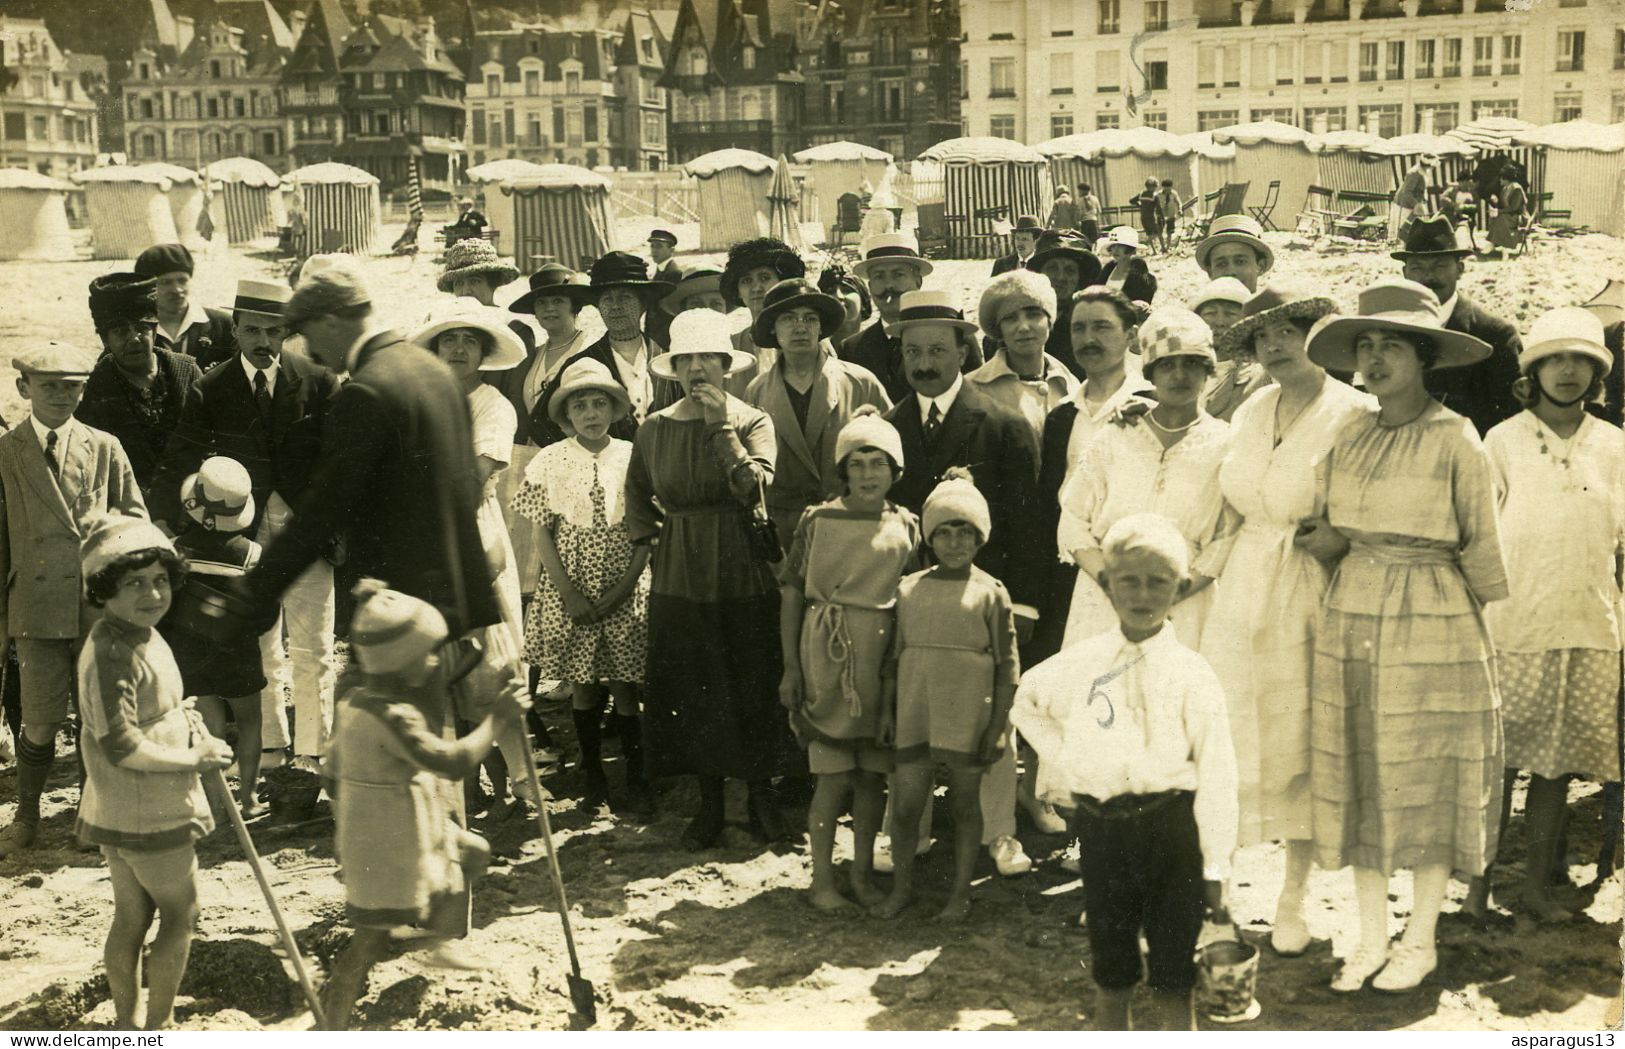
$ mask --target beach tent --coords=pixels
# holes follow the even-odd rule
[[[1180,136],[1186,142],[1191,146],[1193,155],[1193,189],[1195,193],[1205,195],[1218,190],[1231,181],[1234,173],[1237,148],[1234,143],[1220,144],[1216,143],[1211,132],[1199,132]]]
[[[1275,211],[1277,220],[1296,211],[1319,176],[1316,155],[1309,150],[1310,134],[1298,127],[1275,121],[1262,121],[1214,129],[1212,133],[1213,143],[1220,145],[1234,145],[1236,149],[1233,168],[1227,181],[1250,183],[1245,204],[1251,207],[1264,205],[1268,184],[1279,180],[1280,186]],[[1290,226],[1291,220],[1289,216],[1284,224]]]
[[[1501,168],[1509,161],[1516,161],[1521,165],[1527,177],[1527,191],[1531,201],[1544,192],[1546,157],[1545,146],[1521,144],[1514,139],[1517,134],[1534,130],[1534,124],[1514,118],[1497,116],[1481,118],[1453,128],[1442,137],[1460,140],[1474,151],[1475,156],[1463,166],[1447,165],[1445,177],[1455,177],[1458,171],[1466,169],[1472,178],[1477,195],[1484,200],[1499,189]],[[1480,208],[1478,214],[1480,225],[1488,223],[1490,208]]]
[[[167,176],[171,183],[166,194],[176,231],[176,239],[193,252],[201,252],[226,235],[224,202],[217,192],[217,185],[211,175],[207,180],[195,170],[162,162],[156,162],[142,166]]]
[[[1575,120],[1513,133],[1514,145],[1545,149],[1544,190],[1552,194],[1551,207],[1571,211],[1570,224],[1625,237],[1625,196],[1621,176],[1625,169],[1625,124],[1601,125],[1589,121]]]
[[[255,159],[241,156],[210,163],[205,173],[219,184],[218,196],[223,210],[226,236],[229,243],[243,243],[275,234],[278,228],[287,224],[286,206],[280,189],[281,179],[271,168]]]
[[[73,188],[70,184],[24,169],[0,169],[0,260],[64,260],[73,258],[75,254],[65,209],[65,194]]]
[[[483,210],[491,229],[499,232],[499,245],[512,248],[514,224],[512,195],[500,192],[500,185],[508,180],[546,174],[546,166],[515,158],[504,158],[469,168],[464,174],[468,182],[483,189]]]
[[[117,165],[81,170],[70,177],[84,188],[91,230],[94,256],[99,259],[132,259],[154,244],[177,242],[177,231],[167,195],[173,180],[156,167],[144,165]]]
[[[987,258],[1006,250],[1007,238],[995,231],[995,223],[1011,224],[1018,215],[1031,214],[1043,219],[1048,161],[1042,153],[1015,141],[992,137],[955,138],[936,144],[920,154],[920,160],[942,165],[946,221],[946,258]]]
[[[1054,139],[1033,148],[1049,158],[1052,186],[1066,185],[1076,195],[1079,184],[1089,184],[1105,206],[1123,206],[1143,189],[1146,178],[1171,179],[1181,199],[1193,194],[1196,177],[1193,161],[1194,146],[1186,138],[1143,126],[1125,129],[1113,128]]]
[[[583,167],[561,164],[537,165],[538,171],[501,181],[496,195],[505,199],[501,207],[512,210],[512,232],[508,239],[517,266],[528,274],[551,260],[578,270],[616,246],[610,206],[610,180]]]
[[[894,172],[892,155],[872,147],[852,142],[842,141],[820,145],[795,153],[793,157],[797,164],[810,166],[810,179],[818,210],[817,219],[826,229],[837,219],[839,198],[848,193],[860,194],[866,183],[877,192],[887,180],[889,172]],[[895,207],[895,203],[871,202],[875,207]]]
[[[297,168],[285,177],[294,186],[302,201],[305,220],[303,242],[294,246],[302,259],[316,253],[342,251],[360,255],[370,253],[374,248],[381,222],[381,204],[378,178],[359,168],[335,162],[325,162]]]
[[[1377,136],[1358,130],[1351,129],[1310,136],[1306,143],[1316,162],[1316,184],[1337,192],[1385,193],[1394,189],[1390,163],[1386,157],[1368,152],[1373,145],[1382,141]],[[1300,202],[1288,201],[1296,206]]]
[[[743,240],[766,235],[769,225],[769,197],[777,164],[772,158],[750,150],[731,148],[711,152],[695,159],[684,166],[685,173],[699,180],[700,251],[724,250]]]

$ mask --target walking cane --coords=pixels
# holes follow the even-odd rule
[[[231,793],[222,771],[216,767],[207,773],[221,793],[228,799],[225,806],[228,812],[239,842],[244,851],[278,929],[282,943],[292,964],[302,991],[311,1009],[317,1030],[325,1028],[326,1024],[320,1001],[308,975],[302,956],[271,888],[261,861],[239,809],[231,800]]]
[[[594,984],[583,977],[568,917],[568,905],[562,876],[557,860],[544,793],[541,786],[529,733],[520,733],[524,746],[525,770],[533,795],[536,799],[537,822],[543,836],[552,879],[556,888],[560,917],[571,968],[566,977],[572,1003],[577,1013],[586,1018],[589,1023],[595,1023],[597,1018]]]

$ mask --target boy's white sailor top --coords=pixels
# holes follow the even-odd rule
[[[1169,626],[1141,643],[1129,642],[1118,627],[1070,647],[1023,675],[1009,719],[1040,756],[1037,791],[1047,800],[1070,805],[1074,794],[1105,801],[1123,795],[1153,794],[1173,790],[1195,791],[1194,811],[1208,880],[1222,880],[1227,873],[1238,835],[1237,769],[1224,697],[1218,679],[1204,658],[1179,643]]]

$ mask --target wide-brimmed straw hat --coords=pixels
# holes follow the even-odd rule
[[[720,283],[723,271],[711,266],[695,266],[683,271],[680,279],[658,304],[668,314],[674,316],[683,311],[683,301],[694,295],[714,292],[720,294]]]
[[[1233,325],[1217,335],[1215,341],[1217,348],[1227,353],[1251,354],[1253,335],[1264,325],[1277,320],[1303,320],[1316,321],[1338,310],[1337,303],[1330,298],[1316,294],[1316,290],[1300,283],[1272,282],[1250,297],[1243,306],[1243,317]]]
[[[978,329],[975,323],[965,319],[961,310],[955,305],[952,294],[946,291],[923,289],[904,293],[899,300],[899,319],[890,331],[899,336],[910,327],[925,324],[947,324],[973,335]]]
[[[511,327],[506,312],[496,307],[487,307],[470,298],[456,298],[436,304],[426,322],[413,333],[409,340],[434,353],[436,336],[450,330],[467,328],[482,332],[492,339],[492,347],[483,357],[479,367],[480,371],[500,371],[515,367],[524,361],[526,350]]]
[[[457,241],[445,250],[443,269],[437,281],[438,291],[450,292],[457,277],[474,275],[487,276],[495,286],[502,286],[518,278],[519,270],[513,263],[500,257],[492,244],[482,238],[468,237]]]
[[[563,297],[570,300],[573,308],[577,311],[594,301],[594,294],[587,284],[585,276],[561,264],[550,262],[529,277],[529,289],[507,307],[509,311],[529,316],[533,313],[535,301],[545,297]]]
[[[868,280],[868,271],[871,266],[904,262],[915,266],[922,279],[934,271],[934,264],[920,255],[917,238],[911,234],[897,232],[876,235],[864,241],[862,247],[863,259],[852,266],[852,272],[864,280]]]
[[[1405,233],[1401,248],[1390,253],[1392,258],[1402,261],[1414,257],[1454,256],[1462,258],[1473,253],[1472,249],[1459,248],[1454,226],[1449,218],[1443,214],[1426,218],[1414,219]]]
[[[1567,306],[1550,310],[1536,319],[1523,339],[1519,362],[1520,370],[1527,374],[1535,363],[1544,358],[1565,353],[1575,353],[1587,356],[1598,363],[1604,377],[1614,369],[1614,358],[1606,346],[1602,321],[1593,311],[1581,306]]]
[[[605,364],[590,357],[584,357],[566,366],[560,377],[560,383],[548,402],[548,415],[568,437],[575,434],[568,418],[568,401],[572,394],[588,390],[600,391],[608,395],[618,408],[610,423],[625,417],[632,410],[627,390],[616,381]]]
[[[677,378],[673,365],[679,356],[715,354],[727,359],[725,375],[756,364],[754,355],[733,348],[733,337],[739,326],[729,316],[713,310],[685,310],[673,319],[670,329],[670,349],[649,361],[649,373],[659,378],[673,380]]]
[[[211,456],[203,461],[197,471],[185,478],[180,487],[180,497],[184,511],[191,519],[211,531],[234,533],[246,530],[252,524],[255,514],[255,503],[252,493],[252,480],[247,470],[235,460],[225,456]]]
[[[1199,266],[1206,271],[1208,253],[1214,248],[1225,243],[1244,243],[1265,257],[1259,272],[1267,271],[1273,264],[1274,258],[1273,251],[1263,239],[1263,230],[1258,221],[1248,216],[1236,214],[1214,217],[1209,226],[1208,235],[1198,243],[1194,256]]]
[[[784,280],[772,287],[767,293],[760,313],[753,323],[751,331],[752,340],[759,347],[779,347],[775,328],[776,320],[787,311],[804,306],[815,310],[819,317],[819,339],[827,338],[837,330],[845,320],[845,309],[840,300],[822,292],[813,284],[803,278]]]
[[[1352,372],[1357,370],[1354,343],[1359,334],[1375,329],[1420,335],[1429,339],[1438,349],[1438,358],[1433,367],[1439,369],[1464,366],[1487,358],[1491,352],[1489,345],[1469,335],[1445,329],[1438,315],[1439,302],[1434,292],[1423,285],[1400,278],[1375,283],[1359,292],[1357,312],[1349,316],[1328,316],[1319,321],[1309,334],[1306,345],[1308,356],[1315,363],[1329,370]]]

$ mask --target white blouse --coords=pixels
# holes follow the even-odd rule
[[[573,526],[590,529],[594,524],[594,506],[592,495],[595,478],[603,493],[603,508],[606,525],[613,527],[623,520],[625,483],[633,447],[630,441],[613,439],[596,455],[572,438],[551,444],[540,451],[525,470],[525,487],[538,489],[547,510]]]

